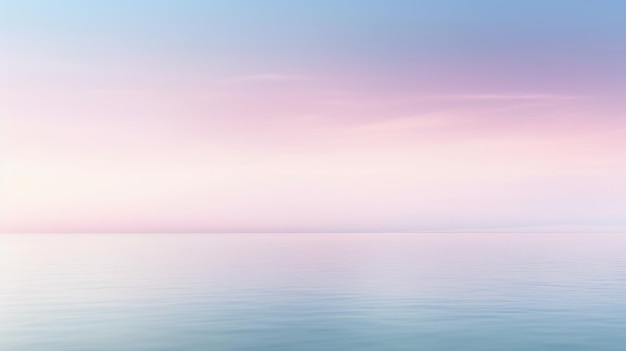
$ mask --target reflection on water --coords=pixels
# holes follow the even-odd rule
[[[0,235],[0,350],[15,351],[135,351],[320,350],[429,350],[532,351],[555,350],[623,350],[626,344],[626,235],[536,234],[358,234],[112,235]]]

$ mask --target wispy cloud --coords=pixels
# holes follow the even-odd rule
[[[276,82],[293,81],[310,80],[312,77],[301,75],[275,74],[270,73],[263,74],[256,74],[233,77],[226,79],[225,82],[235,83],[256,82]]]
[[[493,100],[497,101],[502,100],[575,100],[587,97],[585,96],[563,95],[555,94],[448,94],[446,95],[424,95],[415,97],[416,99],[431,100],[448,100],[452,101],[465,100],[481,100],[488,101]]]
[[[557,93],[505,93],[501,94],[491,93],[457,93],[435,94],[409,93],[389,96],[381,95],[361,94],[357,92],[345,92],[341,93],[335,93],[330,97],[325,100],[325,104],[345,106],[366,106],[379,105],[377,106],[424,103],[465,103],[498,104],[510,102],[539,103],[543,104],[548,103],[556,103],[580,100],[592,98],[591,96],[559,94]]]

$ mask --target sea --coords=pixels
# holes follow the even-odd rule
[[[408,234],[181,234],[0,234],[0,351],[388,351],[626,351],[626,234],[456,233]]]

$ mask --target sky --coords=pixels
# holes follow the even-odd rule
[[[571,230],[615,230],[626,225],[626,1],[371,0],[0,0],[0,232],[339,232],[518,231],[527,228],[567,228]]]

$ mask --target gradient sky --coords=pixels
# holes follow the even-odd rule
[[[483,0],[283,0],[0,0],[0,67],[1,169],[0,231],[11,232],[399,232],[445,230],[517,230],[522,227],[626,228],[626,1],[537,0],[515,1]]]

